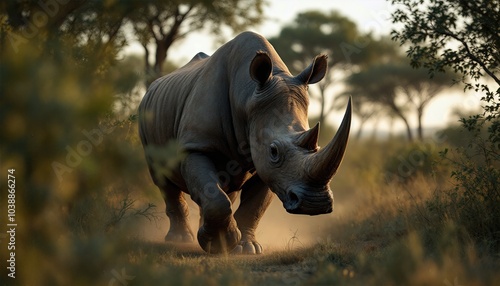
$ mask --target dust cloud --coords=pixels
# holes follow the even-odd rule
[[[272,202],[258,225],[256,232],[257,239],[261,244],[265,250],[290,250],[309,246],[322,241],[326,241],[330,239],[328,233],[332,231],[330,226],[335,218],[339,215],[338,207],[334,206],[334,213],[314,216],[290,214],[285,211],[280,200],[275,195]],[[159,219],[151,222],[144,220],[139,226],[136,235],[144,240],[154,242],[163,242],[166,234],[169,228],[169,221],[164,213],[165,207],[164,203],[161,199],[154,202],[157,206]],[[195,236],[199,225],[199,208],[189,197],[189,195],[184,195],[188,203],[190,210],[189,222]],[[237,209],[239,203],[239,199],[233,204],[233,211]]]

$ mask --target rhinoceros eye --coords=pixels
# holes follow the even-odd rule
[[[278,147],[276,143],[274,141],[272,144],[271,142],[269,149],[270,155],[270,159],[272,163],[278,163],[280,159],[280,156]]]

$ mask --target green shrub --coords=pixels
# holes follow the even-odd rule
[[[447,216],[466,229],[469,236],[478,244],[497,251],[500,249],[500,128],[500,119],[494,119],[490,121],[484,120],[479,116],[474,116],[467,119],[463,119],[462,122],[466,130],[472,135],[467,147],[457,148],[450,152],[446,151],[442,154],[451,161],[454,168],[452,175],[456,182],[453,188],[447,191],[443,202],[447,208]],[[488,136],[483,136],[486,132]]]
[[[445,176],[449,170],[446,164],[443,163],[441,158],[439,155],[439,148],[431,144],[418,143],[404,146],[394,151],[385,161],[383,169],[386,182],[408,183],[416,178],[420,175],[429,178],[435,178],[440,180]]]

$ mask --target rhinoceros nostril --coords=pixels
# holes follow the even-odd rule
[[[287,200],[285,204],[287,211],[292,212],[296,211],[299,209],[301,202],[300,198],[298,194],[291,190],[287,192]]]
[[[297,205],[299,203],[299,199],[298,195],[294,192],[293,191],[289,191],[288,194],[288,198],[290,205]]]
[[[330,213],[333,211],[333,199],[330,191],[326,192],[312,191],[314,190],[309,191],[301,189],[287,189],[285,200],[282,202],[287,212],[294,214],[303,214],[314,215]]]

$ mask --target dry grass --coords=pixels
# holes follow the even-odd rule
[[[55,208],[44,208],[38,223],[52,226],[39,233],[44,238],[33,244],[27,243],[29,238],[21,236],[26,246],[18,255],[30,258],[19,264],[19,274],[24,282],[33,285],[63,285],[70,282],[74,285],[104,284],[119,285],[124,283],[147,285],[417,285],[493,285],[500,277],[498,270],[500,265],[498,253],[474,240],[452,216],[445,202],[447,197],[442,190],[448,190],[452,181],[448,178],[438,178],[431,173],[417,173],[403,183],[385,181],[383,159],[402,142],[353,142],[333,185],[336,201],[334,214],[313,217],[290,215],[284,211],[279,200],[275,199],[256,232],[264,246],[265,254],[258,256],[217,256],[204,254],[197,244],[166,244],[162,240],[168,228],[168,221],[163,213],[164,205],[158,192],[149,180],[146,169],[140,169],[134,177],[120,182],[109,183],[102,193],[93,192],[78,198],[62,213],[67,219],[65,225],[51,223],[59,216]],[[191,205],[191,225],[196,229],[198,217],[197,206]],[[150,202],[158,206],[145,216],[140,213]],[[41,261],[46,261],[41,268],[34,265]],[[116,137],[123,132],[118,128]],[[107,228],[111,221],[114,227]]]
[[[264,244],[266,254],[259,256],[214,256],[203,253],[197,245],[168,245],[162,242],[136,242],[129,244],[121,263],[134,278],[133,282],[158,283],[165,285],[191,285],[199,283],[210,285],[332,285],[493,285],[500,277],[497,270],[500,265],[498,253],[483,250],[451,217],[442,216],[446,211],[444,191],[451,186],[451,178],[436,178],[432,173],[417,173],[404,184],[397,182],[384,182],[384,164],[379,164],[381,155],[397,143],[370,143],[372,157],[367,157],[365,149],[367,142],[356,142],[351,148],[335,184],[337,197],[335,211],[333,215],[314,217],[292,216],[282,210],[279,201],[275,200],[258,230],[258,236]],[[158,241],[166,229],[164,225],[156,234]],[[356,170],[363,174],[369,180],[360,180]],[[445,208],[436,212],[437,207]],[[196,218],[195,212],[191,215]]]

